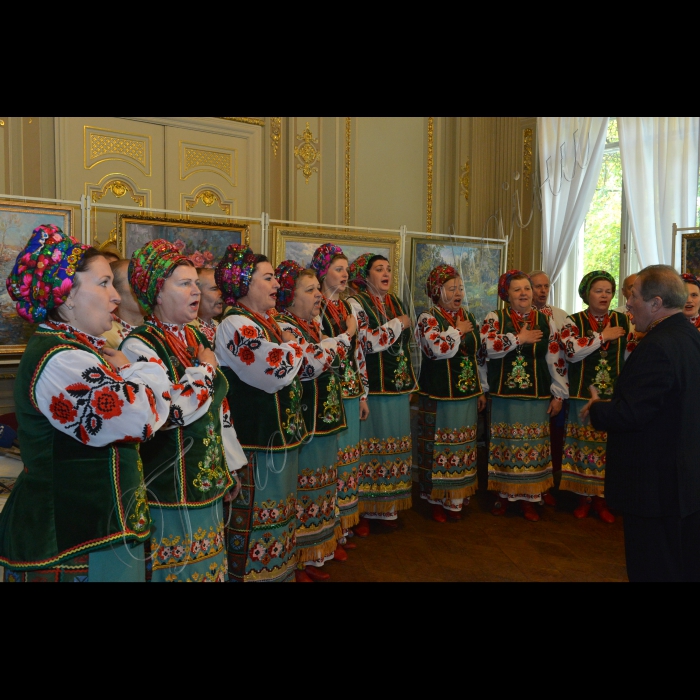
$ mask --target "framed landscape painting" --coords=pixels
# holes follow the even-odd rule
[[[10,298],[4,282],[9,275],[19,253],[27,243],[33,230],[43,224],[55,224],[66,234],[73,235],[74,227],[74,209],[68,206],[59,206],[39,204],[27,204],[0,200],[0,273],[3,283],[0,287],[0,307],[2,314],[0,318],[0,354],[22,354],[29,338],[33,333],[37,325],[28,323],[17,314],[15,302]]]
[[[465,287],[466,297],[464,305],[474,315],[478,323],[482,322],[487,313],[499,307],[499,299],[497,291],[499,278],[505,270],[505,242],[482,242],[466,240],[446,243],[444,239],[414,238],[412,242],[411,281],[414,308],[417,315],[430,308],[432,304],[425,291],[425,284],[431,270],[438,265],[445,264],[455,267],[460,273]]]
[[[381,254],[389,260],[393,270],[392,283],[392,292],[398,294],[400,274],[400,236],[366,234],[336,230],[314,230],[298,227],[274,226],[272,233],[272,263],[274,268],[284,260],[293,259],[305,268],[309,266],[314,252],[321,245],[329,242],[340,246],[350,263],[364,253]]]
[[[129,215],[120,215],[117,229],[117,245],[123,256],[128,259],[132,257],[133,252],[149,241],[161,238],[170,242],[192,261],[196,267],[214,268],[223,256],[229,244],[236,243],[250,245],[250,233],[249,226],[244,224],[217,224],[201,221],[185,221],[178,219],[147,217],[137,217]]]
[[[682,257],[681,268],[682,272],[687,272],[700,277],[700,232],[696,233],[682,235]]]

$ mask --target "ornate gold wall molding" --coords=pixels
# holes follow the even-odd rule
[[[271,137],[273,151],[275,158],[277,155],[278,149],[281,143],[281,125],[282,117],[270,117],[271,131]]]
[[[110,190],[116,198],[120,198],[130,193],[131,199],[140,207],[145,206],[147,198],[146,194],[140,194],[136,192],[136,188],[128,182],[120,175],[118,179],[110,180],[101,186],[102,183],[96,185],[87,185],[86,190],[88,195],[94,203],[99,202]],[[112,178],[115,174],[106,176]]]
[[[469,205],[469,197],[470,175],[470,165],[468,157],[464,165],[461,169],[460,185],[461,191],[463,195],[466,202],[467,206]]]
[[[84,130],[84,167],[89,170],[99,163],[106,161],[117,160],[123,161],[136,166],[149,177],[151,173],[151,141],[150,136],[101,129],[85,125]]]
[[[264,119],[253,118],[249,117],[217,117],[221,119],[238,122],[260,126],[264,126],[265,124]]]
[[[205,185],[194,190],[191,195],[187,196],[183,195],[183,200],[185,211],[192,211],[200,200],[207,208],[217,204],[219,208],[226,215],[231,215],[232,209],[231,203],[224,201],[224,196],[218,189],[211,185]]]
[[[529,128],[526,128],[523,133],[523,164],[524,184],[526,188],[530,188],[532,169],[533,143],[533,129]]]
[[[433,217],[432,213],[433,203],[433,132],[434,128],[433,117],[428,117],[428,145],[427,168],[427,203],[426,232],[432,233],[432,221]]]
[[[296,139],[304,142],[294,148],[294,155],[300,160],[295,169],[301,170],[305,179],[307,185],[311,176],[314,172],[319,173],[318,167],[313,167],[315,163],[320,161],[320,152],[313,144],[318,144],[319,140],[314,138],[310,128],[309,122],[307,122],[306,127],[301,136],[297,135]]]
[[[351,149],[351,117],[346,117],[345,134],[345,198],[344,221],[346,225],[350,225],[350,171]]]
[[[196,172],[210,171],[221,175],[233,186],[237,186],[237,154],[235,149],[224,149],[202,144],[179,141],[180,180],[185,180],[191,175]]]

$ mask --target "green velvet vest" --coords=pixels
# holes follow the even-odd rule
[[[420,392],[434,398],[446,400],[461,400],[480,395],[482,391],[477,365],[476,354],[480,346],[480,339],[477,322],[472,314],[467,312],[466,317],[475,326],[472,331],[463,335],[457,353],[447,360],[422,358],[419,382]],[[437,330],[444,333],[452,326],[452,322],[440,307],[433,307],[428,311],[438,322]]]
[[[417,384],[414,373],[409,345],[411,336],[411,328],[406,328],[392,346],[383,351],[365,354],[367,368],[370,394],[402,394],[414,392]],[[375,307],[369,295],[364,291],[353,296],[368,315],[370,329],[375,330],[396,316],[384,318]],[[398,316],[405,313],[401,303],[395,295],[390,294],[391,299]],[[389,315],[390,311],[385,305],[385,310]]]
[[[339,360],[337,356],[332,367],[313,379],[302,381],[302,410],[305,424],[308,431],[315,435],[328,435],[339,432],[347,428],[346,420],[342,398],[341,376],[339,366]],[[290,314],[282,314],[279,319],[296,327],[308,343],[318,343],[298,322],[296,318]]]
[[[228,392],[228,381],[218,368],[214,377],[214,393],[207,413],[188,425],[167,429],[160,429],[152,440],[142,445],[140,450],[149,491],[149,503],[154,506],[173,508],[184,506],[195,508],[207,506],[221,499],[232,483],[221,440],[220,407]],[[148,322],[133,331],[129,337],[136,337],[154,350],[165,365],[172,384],[179,384],[185,369],[166,343],[163,331]],[[199,342],[205,347],[210,349],[210,345],[203,333],[191,325]]]
[[[281,451],[299,446],[308,434],[302,415],[301,405],[302,387],[301,381],[297,375],[290,384],[272,394],[242,381],[230,367],[221,367],[229,383],[228,399],[232,417],[239,441],[244,449]],[[263,326],[243,307],[235,306],[228,310],[225,316],[238,315],[248,318],[262,330],[266,340],[278,344],[279,340]]]
[[[70,558],[125,541],[143,541],[149,539],[151,522],[146,497],[143,474],[136,443],[120,442],[101,447],[94,447],[56,429],[38,409],[34,392],[36,385],[50,358],[59,353],[79,349],[93,354],[97,377],[102,368],[112,369],[104,359],[69,333],[39,327],[29,340],[19,366],[14,389],[14,399],[18,425],[18,436],[24,467],[0,516],[0,563],[9,568],[27,570],[50,567]],[[75,386],[69,394],[75,405],[79,406],[81,388]]]
[[[511,350],[504,357],[497,359],[488,358],[488,378],[491,395],[516,398],[550,398],[552,379],[546,361],[546,356],[549,350],[550,329],[547,316],[536,311],[535,327],[543,332],[542,340],[534,344],[527,344]],[[502,334],[511,333],[517,336],[516,329],[511,320],[508,308],[496,311]]]
[[[622,326],[626,332],[625,336],[609,342],[606,357],[601,356],[601,347],[579,362],[569,362],[568,367],[569,389],[571,398],[591,399],[588,387],[593,383],[597,386],[601,398],[611,398],[615,383],[622,369],[626,345],[626,336],[630,330],[629,318],[625,315],[614,311],[609,313],[611,326]],[[580,337],[587,337],[589,332],[593,330],[586,310],[570,316],[578,329]]]
[[[342,385],[342,397],[345,399],[352,399],[362,396],[364,392],[359,370],[356,366],[356,352],[358,339],[358,335],[356,332],[351,339],[351,348],[347,357],[340,359],[339,373]],[[326,306],[322,315],[322,329],[324,334],[330,337],[334,337],[338,335],[346,332],[346,326],[344,322],[337,324]],[[349,315],[351,310],[347,302],[341,300],[340,302],[345,308]]]

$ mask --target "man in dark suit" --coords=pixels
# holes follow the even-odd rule
[[[635,320],[636,331],[647,332],[626,362],[609,401],[598,400],[594,387],[593,398],[581,413],[589,413],[593,427],[608,432],[605,496],[609,506],[623,514],[627,568],[630,581],[700,581],[700,459],[698,409],[700,398],[700,332],[680,313],[688,295],[680,275],[669,265],[653,265],[642,270],[635,281],[627,305]]]

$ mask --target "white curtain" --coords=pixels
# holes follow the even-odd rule
[[[555,286],[589,209],[598,181],[605,145],[609,117],[538,117],[538,134],[543,214],[542,234],[543,270],[549,275],[551,284]]]
[[[672,223],[681,227],[695,226],[698,188],[698,140],[700,128],[700,117],[618,117],[618,126],[624,188],[631,227],[642,267],[659,263],[673,265],[672,254]],[[676,241],[677,260],[680,241]]]

